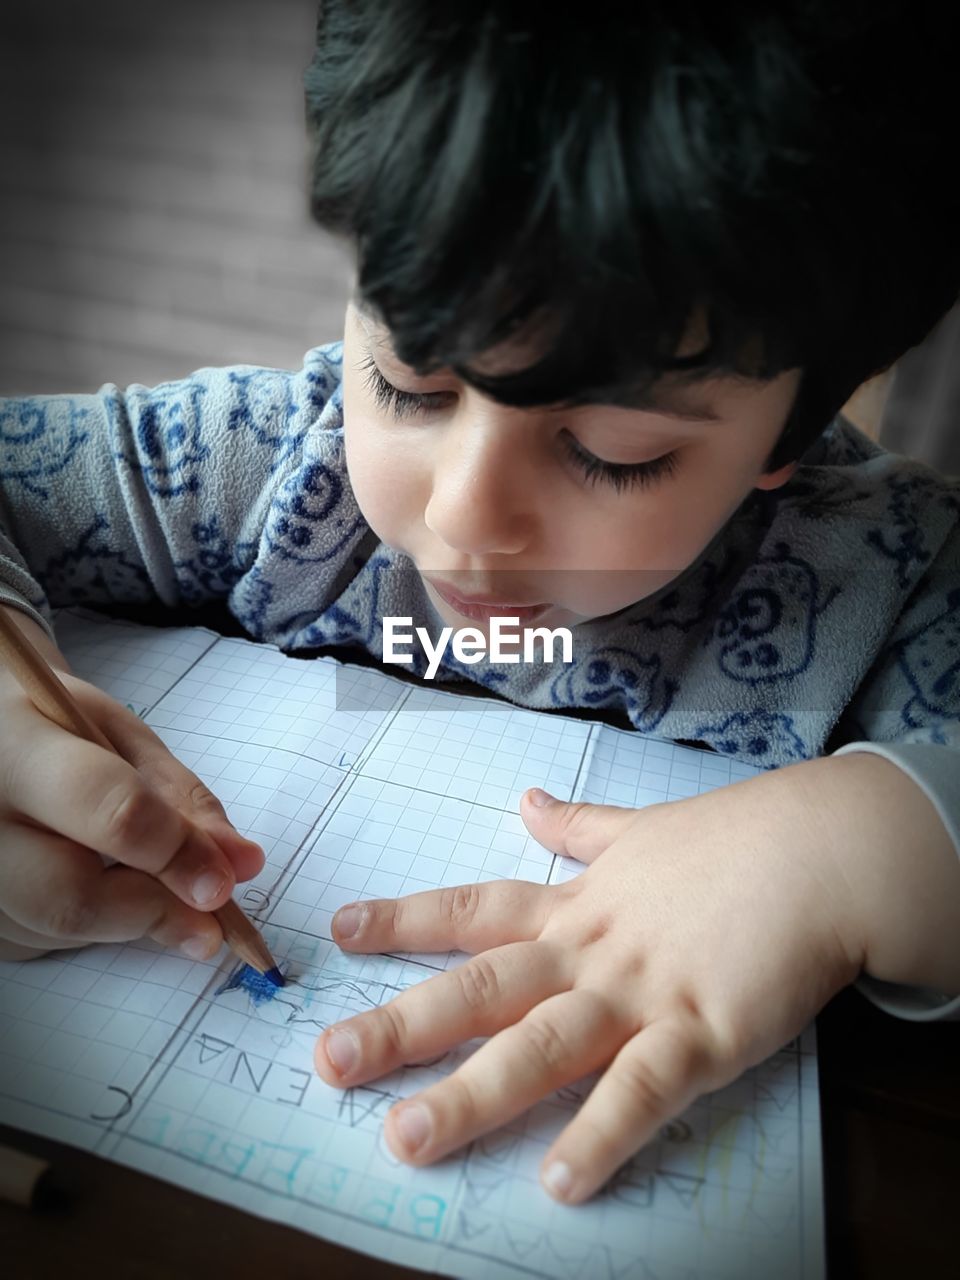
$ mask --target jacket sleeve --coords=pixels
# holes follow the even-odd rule
[[[864,751],[880,755],[900,767],[928,796],[960,854],[960,528],[955,528],[910,598],[887,643],[849,711],[848,730],[856,737],[834,754]],[[898,1016],[915,1020],[960,1019],[960,995],[886,983],[864,977],[858,986],[874,1003]],[[943,938],[944,948],[960,946],[960,938]]]
[[[229,594],[232,587],[255,562],[273,496],[298,464],[306,436],[327,408],[338,413],[341,355],[339,343],[310,351],[297,372],[247,366],[201,370],[184,379],[148,388],[135,384],[122,391],[109,383],[94,394],[0,399],[0,602],[18,606],[49,627],[50,608],[75,603],[136,602],[157,599],[169,605],[197,604]]]

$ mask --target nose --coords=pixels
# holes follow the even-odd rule
[[[466,555],[516,554],[529,547],[536,529],[536,477],[531,472],[531,452],[535,441],[530,422],[511,421],[509,412],[497,413],[449,425],[434,460],[431,494],[424,513],[425,525],[448,546]]]

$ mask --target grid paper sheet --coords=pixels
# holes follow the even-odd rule
[[[69,1142],[247,1210],[405,1265],[467,1278],[559,1277],[580,1280],[736,1280],[747,1274],[811,1280],[824,1276],[819,1106],[813,1029],[725,1089],[701,1099],[669,1125],[589,1205],[566,1209],[548,1199],[537,1182],[540,1160],[593,1082],[583,1081],[557,1092],[516,1121],[431,1168],[415,1170],[396,1162],[382,1140],[382,1119],[392,1103],[456,1068],[475,1045],[351,1091],[330,1089],[311,1070],[317,1032],[463,959],[460,955],[348,956],[330,941],[330,916],[343,902],[504,876],[555,883],[583,869],[542,849],[527,834],[516,812],[521,791],[540,784],[561,797],[635,806],[698,793],[756,772],[714,755],[588,723],[406,684],[369,669],[286,658],[274,649],[191,629],[154,630],[71,611],[58,618],[58,636],[76,671],[131,706],[222,799],[233,822],[265,847],[268,865],[237,897],[259,923],[289,982],[271,1001],[260,1003],[228,982],[235,968],[230,955],[204,965],[167,954],[148,942],[59,953],[24,964],[0,964],[0,1120]]]

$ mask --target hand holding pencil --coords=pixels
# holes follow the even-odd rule
[[[19,611],[0,608],[0,960],[98,941],[117,942],[148,936],[195,959],[209,958],[226,939],[255,968],[272,967],[272,961],[256,931],[230,897],[236,883],[256,875],[264,860],[260,849],[233,829],[219,803],[197,777],[179,763],[140,718],[91,685],[66,674],[66,663],[39,627]]]

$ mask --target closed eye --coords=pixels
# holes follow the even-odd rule
[[[569,432],[563,431],[560,437],[568,456],[583,473],[588,484],[602,482],[612,485],[617,492],[635,488],[648,487],[674,473],[679,465],[678,455],[675,451],[666,453],[656,458],[640,462],[627,464],[613,463],[600,458],[589,451]]]
[[[370,355],[365,355],[358,368],[365,374],[365,382],[379,408],[392,413],[395,418],[401,419],[448,406],[451,392],[420,393],[409,392],[396,387],[386,379]]]
[[[569,432],[563,430],[560,437],[570,459],[582,472],[588,484],[606,483],[618,491],[651,486],[659,480],[673,474],[678,466],[677,452],[669,452],[653,459],[631,464],[613,463],[598,457],[588,450]],[[387,380],[368,353],[358,367],[365,375],[365,382],[378,407],[400,420],[448,407],[452,392],[416,393],[400,389]]]

